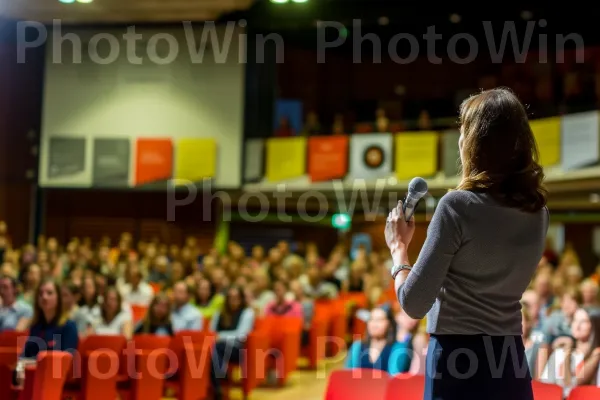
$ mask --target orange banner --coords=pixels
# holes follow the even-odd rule
[[[143,138],[137,140],[136,146],[135,185],[141,185],[158,181],[167,180],[172,177],[173,167],[173,145],[171,139],[163,139]]]
[[[336,136],[334,137],[311,137],[308,144],[309,156],[308,172],[310,177],[313,182],[342,178],[347,174],[348,168],[348,146],[349,140],[347,136]]]

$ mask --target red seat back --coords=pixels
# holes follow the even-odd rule
[[[568,400],[595,400],[600,399],[600,387],[592,386],[578,386],[573,389],[570,393]]]
[[[419,400],[423,399],[425,379],[423,375],[414,375],[407,373],[398,375],[391,379],[386,390],[385,400],[397,400],[401,394],[402,399],[407,400]]]
[[[12,347],[10,348],[18,347],[21,349],[23,349],[29,335],[29,331],[5,331],[0,333],[0,347]]]
[[[559,386],[554,384],[550,384],[544,383],[537,381],[532,381],[532,387],[535,400],[563,400],[563,389]]]
[[[61,400],[62,396],[63,388],[65,382],[72,365],[72,356],[70,353],[57,351],[43,351],[38,354],[36,369],[34,377],[32,396],[32,400]]]
[[[117,378],[119,370],[119,356],[112,351],[96,350],[86,355],[87,361],[87,366],[83,376],[82,390],[83,398],[87,400],[98,400],[113,399],[117,398]]]
[[[351,370],[338,370],[333,372],[329,378],[325,400],[348,400],[383,399],[385,394],[390,377],[386,372],[378,370],[357,369]]]

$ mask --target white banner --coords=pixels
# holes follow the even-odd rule
[[[599,161],[600,157],[599,150],[600,146],[599,137],[599,125],[600,123],[598,110],[589,112],[566,115],[562,117],[561,128],[561,151],[562,169],[566,170],[578,168],[590,165]]]
[[[373,134],[356,134],[351,137],[350,146],[350,179],[373,179],[389,177],[392,171],[393,139],[392,135],[388,133],[377,133]]]

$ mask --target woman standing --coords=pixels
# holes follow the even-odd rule
[[[460,185],[441,199],[429,226],[426,240],[414,268],[410,266],[407,251],[415,229],[414,220],[405,221],[401,202],[389,215],[384,234],[395,265],[392,270],[397,296],[404,310],[413,318],[420,319],[427,315],[427,330],[431,337],[428,347],[425,393],[425,399],[447,400],[452,399],[494,399],[533,400],[531,377],[527,366],[522,338],[522,319],[520,299],[532,277],[543,252],[549,217],[546,206],[546,191],[542,184],[545,175],[537,161],[537,147],[524,107],[513,93],[506,89],[492,89],[469,98],[461,104],[459,149],[463,168]]]

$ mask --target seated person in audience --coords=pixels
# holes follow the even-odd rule
[[[148,283],[143,281],[143,273],[139,265],[133,262],[129,267],[127,273],[127,278],[126,282],[121,289],[121,295],[124,301],[130,305],[148,306],[154,296],[154,292],[152,288]]]
[[[554,350],[541,376],[542,382],[558,384],[563,387],[566,398],[573,388],[580,385],[590,385],[596,377],[600,360],[600,311],[580,308],[575,313],[571,329],[573,337],[559,337],[553,344]]]
[[[273,285],[275,295],[275,299],[266,306],[265,315],[285,316],[292,317],[303,318],[302,304],[295,300],[287,300],[288,286],[286,282],[282,280],[277,280]]]
[[[199,310],[190,303],[190,289],[185,281],[179,281],[173,287],[173,298],[174,306],[171,315],[171,320],[174,333],[175,332],[189,330],[200,331],[203,327],[203,317]]]
[[[310,331],[314,314],[314,301],[309,297],[305,294],[304,289],[302,285],[298,280],[293,280],[290,285],[290,290],[294,297],[296,301],[300,303],[302,307],[303,321],[303,328],[301,340],[303,346],[307,346],[309,342],[310,338]]]
[[[221,380],[225,379],[229,362],[239,362],[241,351],[244,346],[243,343],[253,328],[255,316],[253,309],[247,303],[242,288],[238,287],[231,287],[227,292],[225,303],[223,310],[213,316],[211,323],[211,331],[216,332],[216,342],[212,357],[211,379],[214,389],[214,396],[215,400],[220,400],[222,396]]]
[[[196,307],[200,312],[204,318],[212,319],[213,315],[221,311],[225,301],[225,296],[221,293],[217,293],[214,285],[208,279],[203,279],[198,282],[195,294],[194,303]]]
[[[408,348],[412,349],[412,342],[413,338],[417,331],[419,326],[420,320],[414,319],[408,316],[404,310],[402,310],[395,314],[395,321],[397,329],[396,336],[396,342],[401,343],[406,343]]]
[[[338,291],[336,287],[332,284],[323,280],[319,268],[315,265],[313,265],[308,267],[306,274],[300,277],[300,282],[302,283],[305,293],[309,296],[315,299],[333,299],[337,297]]]
[[[75,323],[80,337],[89,334],[92,328],[94,320],[90,314],[82,311],[76,302],[79,300],[80,288],[71,282],[67,281],[61,285],[61,294],[63,306],[63,311],[68,314],[68,318]]]
[[[6,276],[2,276],[0,279],[0,297],[1,301],[0,312],[0,332],[7,331],[23,331],[29,328],[33,314],[33,308],[26,302],[21,300],[17,300],[17,283],[16,279]]]
[[[82,280],[81,294],[80,298],[78,302],[79,310],[82,314],[88,315],[90,319],[93,323],[97,322],[100,318],[101,311],[100,302],[100,297],[97,292],[97,287],[95,279],[91,277],[87,277]]]
[[[19,300],[26,302],[31,305],[33,305],[35,301],[35,293],[41,281],[41,271],[40,267],[36,264],[30,264],[24,269],[23,280],[23,286],[21,294],[18,297]]]
[[[522,324],[523,332],[522,336],[525,349],[525,354],[531,375],[533,379],[538,379],[541,374],[546,362],[548,358],[548,347],[545,343],[543,331],[535,328],[535,321],[531,316],[530,309],[524,305],[522,312],[523,319]]]
[[[143,320],[138,323],[135,329],[135,334],[152,334],[160,336],[173,336],[173,328],[171,320],[171,304],[169,298],[165,293],[158,293],[151,302],[145,317]]]
[[[254,270],[254,300],[251,306],[260,313],[259,314],[264,314],[266,307],[270,303],[275,299],[275,295],[270,287],[271,285],[269,276],[266,271],[261,269]]]
[[[371,311],[369,319],[367,323],[367,334],[365,339],[361,341],[355,341],[351,346],[349,350],[346,362],[346,368],[378,369],[387,372],[392,375],[407,372],[410,367],[412,353],[406,342],[397,342],[395,335],[394,322],[389,313],[382,308],[376,308]]]
[[[149,279],[148,277],[149,282],[158,284],[162,285],[169,282],[169,273],[168,269],[169,263],[167,256],[158,256],[154,261],[151,267],[149,274]]]
[[[551,344],[556,339],[562,336],[571,336],[571,326],[574,315],[581,303],[581,295],[577,288],[566,288],[560,299],[560,310],[555,311],[545,320],[542,330],[547,344]]]
[[[99,320],[94,328],[94,333],[98,335],[122,335],[129,339],[132,337],[133,329],[132,317],[131,312],[124,307],[120,293],[115,287],[109,287],[106,292],[104,301],[101,307],[101,314]]]
[[[533,284],[533,289],[537,294],[539,299],[540,305],[540,311],[539,320],[542,327],[550,314],[551,308],[554,302],[554,298],[552,290],[552,274],[549,272],[544,272],[542,273],[538,273],[535,278]]]
[[[540,314],[541,306],[540,299],[536,291],[529,289],[524,292],[522,296],[521,303],[523,307],[527,312],[528,320],[531,325],[531,330],[536,331],[542,331],[542,326],[540,318]]]
[[[588,278],[583,281],[580,285],[580,290],[582,297],[582,307],[589,307],[600,308],[599,285],[592,279]]]
[[[77,328],[74,322],[68,319],[68,314],[63,312],[63,307],[60,288],[57,283],[51,280],[44,280],[39,286],[35,295],[36,299],[32,324],[30,330],[30,335],[25,346],[22,356],[28,359],[35,359],[40,351],[52,350],[61,351],[76,352],[78,345],[78,337]]]

